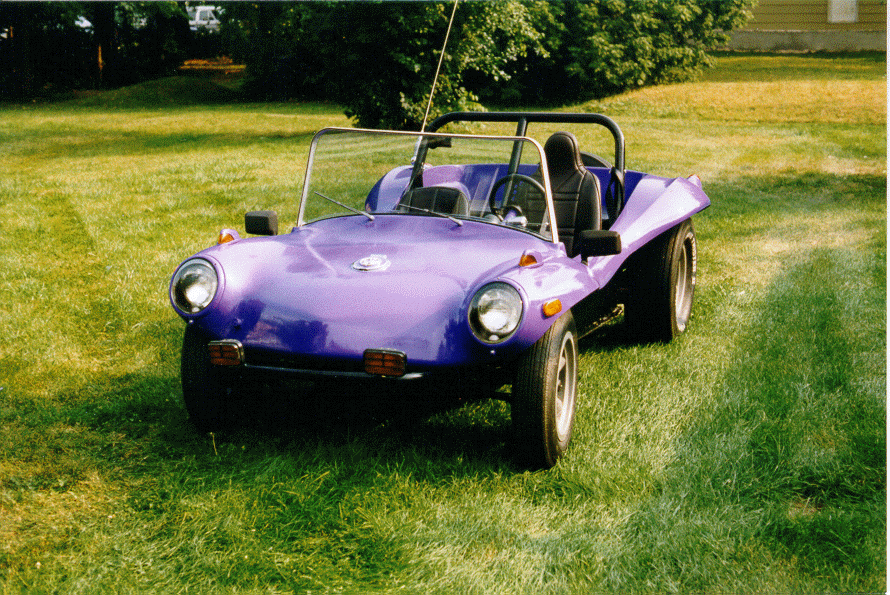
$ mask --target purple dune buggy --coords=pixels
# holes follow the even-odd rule
[[[269,379],[377,383],[423,401],[443,388],[462,399],[495,396],[510,401],[517,451],[531,467],[551,467],[566,450],[571,439],[576,409],[579,339],[620,314],[639,341],[669,341],[687,328],[696,278],[696,241],[690,217],[710,205],[697,177],[670,179],[624,169],[624,136],[615,122],[599,113],[450,113],[435,120],[426,133],[330,128],[318,132],[312,141],[296,227],[280,236],[275,211],[247,212],[244,238],[236,230],[222,230],[217,244],[185,260],[173,275],[169,292],[173,308],[186,322],[181,365],[183,396],[192,421],[209,431],[227,425],[237,414],[239,387]],[[604,127],[614,142],[614,163],[582,150],[574,133],[554,132],[542,144],[526,135],[530,122],[552,127]],[[444,133],[445,125],[476,126],[483,122],[516,124],[513,136]],[[493,392],[509,384],[510,392]]]

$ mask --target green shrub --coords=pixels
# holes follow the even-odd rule
[[[564,104],[568,102],[599,98],[642,86],[690,80],[712,63],[708,53],[727,41],[729,32],[747,22],[753,0],[591,0],[593,1],[547,4],[536,23],[544,33],[545,55],[531,55],[517,63],[514,77],[508,84],[484,88],[481,95],[493,101],[552,103]]]
[[[335,3],[234,5],[223,31],[235,57],[244,57],[248,74],[244,89],[252,97],[266,99],[334,99],[344,104],[348,115],[362,126],[420,129],[453,7],[444,3]],[[459,5],[435,93],[433,116],[449,111],[477,107],[475,94],[463,83],[464,73],[475,72],[485,79],[505,79],[507,64],[530,51],[540,51],[538,34],[531,21],[532,14],[521,2],[512,0]]]
[[[726,39],[726,32],[744,23],[751,0],[606,0],[566,3],[505,1],[459,4],[434,95],[431,117],[449,111],[477,108],[480,101],[502,105],[510,103],[559,103],[601,97],[644,85],[690,79],[710,62],[707,53]],[[228,12],[225,35],[233,55],[246,60],[248,77],[244,90],[257,99],[333,99],[345,105],[347,114],[361,126],[420,129],[453,5],[449,3],[297,3],[236,4]]]

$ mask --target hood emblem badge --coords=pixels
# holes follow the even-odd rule
[[[356,261],[352,264],[352,268],[359,271],[385,271],[391,264],[386,255],[372,254]]]

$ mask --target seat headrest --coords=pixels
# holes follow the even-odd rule
[[[558,172],[563,172],[569,170],[577,170],[583,168],[583,164],[581,160],[579,143],[574,135],[569,132],[556,132],[549,137],[544,146],[544,150],[551,176]]]
[[[469,202],[465,194],[458,189],[440,186],[418,188],[408,191],[400,200],[399,206],[406,205],[446,214],[469,215]]]

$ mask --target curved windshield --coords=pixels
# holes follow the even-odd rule
[[[556,233],[551,224],[554,214],[545,162],[540,144],[530,138],[443,134],[426,134],[354,129],[329,128],[317,133],[312,143],[300,207],[299,225],[322,218],[357,214],[368,217],[399,215],[448,217],[459,223],[465,220],[479,220],[524,230],[555,241]]]

